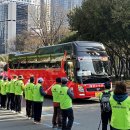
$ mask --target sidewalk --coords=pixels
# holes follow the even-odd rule
[[[48,115],[52,115],[53,111],[53,107],[52,100],[50,99],[46,99],[46,97],[43,103],[42,111],[42,115],[46,115],[44,116]],[[26,102],[24,98],[22,100],[22,109],[23,115],[27,116],[26,115]]]
[[[44,128],[45,129],[49,129],[47,130],[52,129],[52,123],[51,119],[52,121],[53,111],[52,100],[47,98],[46,100],[46,97],[43,103],[42,112],[41,123]],[[22,116],[26,118],[26,102],[24,98],[22,100]],[[33,120],[30,121],[33,122]]]

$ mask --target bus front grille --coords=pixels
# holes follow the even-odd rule
[[[103,91],[104,89],[104,87],[99,87],[101,88],[97,87],[99,88],[87,88],[87,91]]]

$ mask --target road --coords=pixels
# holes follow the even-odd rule
[[[0,110],[0,130],[52,130],[52,126],[51,122],[53,110],[52,103],[52,99],[50,98],[46,98],[44,103],[43,106],[42,119],[42,123],[41,125],[37,125],[33,124],[33,120],[28,120],[25,115],[25,102],[23,99],[22,106],[23,106],[22,109],[23,114],[19,115],[6,110]],[[100,107],[98,101],[98,99],[91,99],[89,100],[75,100],[73,103],[74,114],[75,118],[74,123],[72,130],[98,130],[98,126],[100,121]],[[130,94],[130,87],[128,90],[129,96]],[[101,126],[100,129],[101,130]],[[109,128],[107,129],[109,130]]]
[[[20,115],[11,112],[11,111],[4,110],[0,110],[0,130],[52,130],[52,126],[51,122],[53,110],[52,105],[52,99],[48,98],[46,98],[44,103],[43,106],[42,119],[42,123],[41,125],[37,125],[33,124],[33,120],[28,120],[25,115],[25,107],[22,108],[23,114],[18,114]],[[97,99],[92,99],[90,100],[78,100],[74,101],[73,106],[74,110],[74,114],[75,118],[74,123],[72,130],[98,130],[98,126],[100,121],[100,109],[99,104]],[[23,107],[24,105],[25,104],[23,100]]]
[[[52,130],[52,126],[51,122],[53,110],[52,103],[52,99],[50,98],[46,98],[44,103],[43,106],[42,119],[42,123],[41,125],[37,125],[33,124],[33,120],[28,120],[25,115],[25,102],[23,99],[22,106],[23,106],[22,109],[23,114],[18,115],[18,114],[13,113],[10,111],[4,110],[0,110],[0,130]],[[74,116],[75,118],[72,130],[98,130],[98,128],[100,120],[100,108],[99,104],[98,99],[92,99],[88,100],[76,100],[73,102]],[[128,89],[128,92],[130,96],[130,89]],[[100,129],[101,130],[101,126]],[[109,128],[107,129],[109,130]]]

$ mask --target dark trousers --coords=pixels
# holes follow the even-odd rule
[[[1,95],[1,106],[2,108],[6,108],[6,95]]]
[[[33,118],[34,116],[33,117],[34,113],[33,115],[34,111],[33,106],[33,101],[27,100],[26,101],[26,115],[29,117]]]
[[[62,130],[71,130],[73,124],[74,118],[73,109],[71,108],[63,110],[62,111]]]
[[[42,107],[43,102],[34,102],[34,121],[39,122],[41,121]]]
[[[15,110],[15,94],[14,93],[10,93],[10,98],[11,102],[10,107],[11,110]]]
[[[101,116],[102,124],[102,130],[107,130],[108,121],[109,123],[111,119],[111,112],[101,112]]]
[[[21,102],[22,96],[20,95],[15,95],[15,111],[17,112],[21,112]]]
[[[11,101],[10,94],[11,93],[7,93],[7,110],[11,109],[10,108]]]
[[[57,124],[59,128],[60,127],[62,126],[62,118],[60,106],[55,106],[53,107],[54,111],[52,121],[53,126],[57,126]]]

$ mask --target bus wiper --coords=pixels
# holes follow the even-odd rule
[[[95,73],[91,73],[93,77],[94,76],[107,76],[107,74],[105,73],[101,73],[97,74]]]
[[[96,75],[94,76],[98,75],[95,73],[91,73],[91,75]]]

